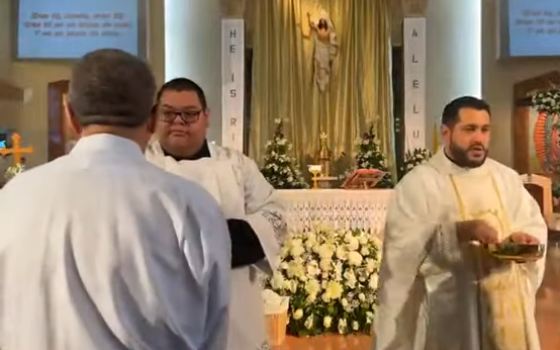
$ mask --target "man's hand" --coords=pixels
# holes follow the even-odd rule
[[[484,244],[493,244],[498,243],[498,232],[491,226],[487,222],[483,220],[476,219],[476,220],[461,221],[456,224],[456,232],[458,240],[466,243],[475,241]]]
[[[533,236],[529,234],[522,232],[515,232],[510,235],[510,236],[506,238],[505,242],[509,243],[524,244],[532,245],[536,245],[540,244],[539,240]]]

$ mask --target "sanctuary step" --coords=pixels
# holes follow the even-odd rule
[[[351,336],[329,335],[323,336],[303,338],[288,337],[284,345],[277,347],[272,347],[273,350],[371,350],[372,337],[363,335],[364,336]]]

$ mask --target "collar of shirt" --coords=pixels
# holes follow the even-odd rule
[[[189,157],[181,157],[175,156],[169,153],[162,147],[162,150],[165,156],[167,156],[171,157],[176,161],[178,162],[184,160],[196,160],[204,158],[211,158],[211,155],[207,141],[205,139],[205,141],[200,149],[191,156]]]
[[[145,159],[142,151],[139,145],[135,142],[129,139],[110,134],[96,134],[90,136],[82,137],[71,150],[70,155],[74,155],[98,153],[102,153],[106,152],[113,155],[120,155],[130,159],[135,159],[135,158],[143,160]]]

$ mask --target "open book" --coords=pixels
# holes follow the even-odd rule
[[[381,179],[385,176],[386,172],[376,169],[357,169],[346,179],[342,186],[345,189],[373,189]]]

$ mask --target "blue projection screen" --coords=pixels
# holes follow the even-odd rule
[[[499,5],[499,57],[549,57],[560,56],[560,0],[500,0]]]
[[[76,59],[93,50],[104,48],[118,48],[138,56],[144,57],[146,53],[146,9],[144,0],[19,0],[18,4],[17,41],[17,59]]]

